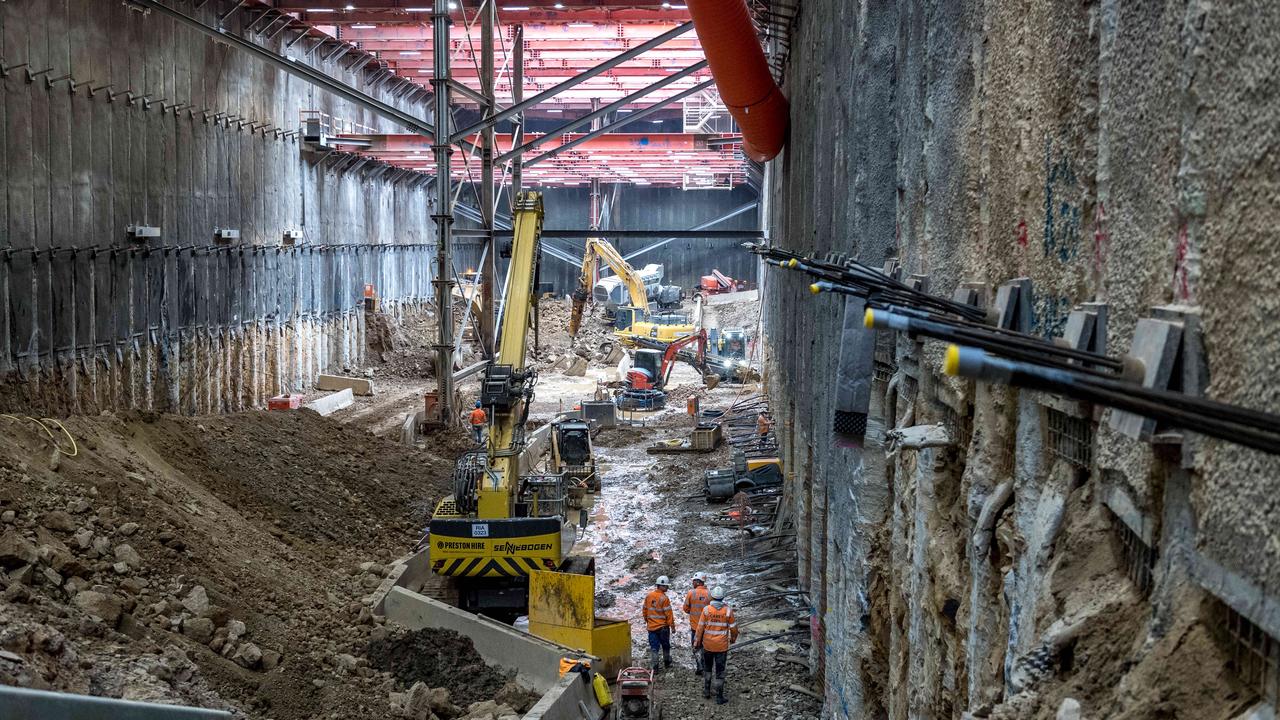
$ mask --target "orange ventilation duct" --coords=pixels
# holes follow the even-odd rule
[[[688,6],[699,38],[721,97],[742,130],[744,152],[750,159],[760,162],[768,161],[780,152],[785,142],[788,125],[789,105],[772,78],[753,23],[744,0],[688,0]]]

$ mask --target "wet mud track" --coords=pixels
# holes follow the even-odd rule
[[[596,437],[595,449],[602,476],[602,488],[590,509],[592,523],[575,551],[596,555],[598,612],[603,616],[631,619],[634,663],[647,663],[647,634],[641,614],[642,599],[659,575],[669,575],[673,584],[669,592],[678,625],[672,639],[673,669],[660,674],[658,691],[667,720],[733,718],[817,718],[818,702],[786,688],[792,684],[810,686],[806,668],[775,659],[778,653],[808,655],[804,647],[763,641],[730,656],[726,687],[730,702],[722,707],[702,698],[702,679],[694,674],[688,618],[680,609],[694,571],[708,573],[710,585],[724,584],[742,623],[794,606],[794,616],[765,620],[743,629],[740,643],[764,635],[807,628],[807,621],[795,626],[792,619],[808,613],[798,598],[777,598],[756,602],[763,589],[745,592],[735,599],[733,588],[759,584],[762,577],[785,575],[787,567],[743,562],[740,533],[736,528],[716,526],[725,505],[709,505],[700,497],[704,470],[731,464],[726,446],[711,454],[649,455],[644,449],[654,440],[688,434],[692,421],[682,413],[668,410],[644,427],[607,430]]]

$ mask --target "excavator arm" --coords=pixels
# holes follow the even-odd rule
[[[570,336],[576,337],[585,304],[590,297],[592,284],[598,265],[598,260],[602,260],[622,281],[627,288],[632,306],[646,311],[648,306],[648,296],[643,283],[632,267],[612,245],[603,239],[595,238],[588,238],[584,250],[584,257],[577,290],[573,294],[573,303],[569,325]]]
[[[575,337],[580,326],[583,310],[587,301],[591,296],[591,288],[598,264],[596,254],[590,250],[590,239],[583,257],[583,261],[578,286],[572,295],[572,306],[569,324],[569,332],[571,337]]]
[[[678,339],[668,344],[663,356],[662,366],[660,372],[661,383],[658,387],[665,387],[671,371],[682,349],[693,342],[697,342],[697,351],[693,366],[705,375],[706,371],[706,360],[707,334],[705,330],[699,330],[698,332]]]

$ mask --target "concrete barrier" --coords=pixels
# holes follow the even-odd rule
[[[710,306],[734,303],[755,301],[759,299],[759,290],[748,290],[738,292],[708,295],[706,298],[706,304]]]
[[[402,443],[412,446],[416,445],[416,441],[418,430],[422,423],[425,411],[407,412],[405,419],[402,423],[400,439]]]
[[[353,393],[350,389],[346,389],[339,392],[332,393],[309,403],[303,407],[313,410],[322,416],[327,416],[339,410],[344,409],[353,405],[354,401]]]
[[[527,435],[525,448],[521,452],[519,459],[519,471],[521,475],[532,473],[534,467],[545,454],[550,450],[551,429],[552,423],[547,423]]]
[[[382,615],[386,614],[386,597],[392,589],[398,587],[415,592],[421,589],[431,575],[429,549],[427,548],[395,561],[387,576],[373,593],[373,613]]]
[[[515,671],[518,682],[539,692],[548,693],[559,683],[559,662],[564,657],[587,657],[595,663],[598,659],[517,630],[502,623],[475,615],[403,588],[395,587],[386,596],[384,603],[386,618],[391,622],[411,630],[427,628],[444,628],[456,631],[470,638],[479,654],[487,663]]]
[[[598,703],[591,683],[584,681],[580,673],[570,673],[561,679],[523,716],[523,720],[601,720],[607,713]],[[586,708],[586,718],[582,709]]]
[[[329,391],[351,390],[355,395],[370,396],[374,394],[373,383],[370,379],[320,374],[315,383],[317,389]]]

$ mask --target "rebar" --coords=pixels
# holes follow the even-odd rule
[[[728,652],[732,652],[759,642],[787,637],[793,637],[801,635],[811,635],[811,630],[796,630],[762,636],[756,638],[732,645]]]

